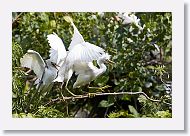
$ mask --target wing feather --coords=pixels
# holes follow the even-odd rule
[[[38,52],[32,50],[28,50],[27,53],[23,56],[24,57],[20,59],[21,65],[21,67],[26,67],[32,69],[38,78],[41,79],[41,77],[43,73],[45,66],[46,65],[42,58]]]
[[[93,64],[92,62],[87,62],[89,63],[84,62],[81,62],[74,64],[73,70],[74,70],[76,75],[83,74],[88,74],[88,72],[94,73],[92,71],[96,69],[97,69]]]
[[[75,25],[74,24],[70,18],[70,22],[74,29],[74,33],[69,48],[68,47],[69,52],[68,52],[64,62],[60,68],[59,70],[57,79],[55,81],[61,82],[65,80],[68,74],[68,72],[71,68],[72,70],[74,65],[75,66],[76,63],[85,62],[83,63],[88,63],[98,59],[105,53],[103,49],[95,45],[84,41],[84,40],[82,36],[79,32]],[[83,71],[81,70],[77,70],[76,73],[80,73]],[[87,66],[84,66],[84,68],[88,69]]]
[[[72,40],[68,49],[69,49],[69,53],[67,55],[66,59],[66,63],[71,66],[72,65],[75,63],[80,62],[92,62],[93,60],[97,60],[104,52],[105,51],[101,48],[95,45],[88,42],[85,42],[82,36],[79,32],[77,28],[74,24],[72,20],[69,17],[72,27],[73,25],[74,30],[74,34],[73,35]]]
[[[82,35],[80,33],[74,23],[71,21],[71,25],[72,25],[74,29],[74,33],[72,39],[72,40],[68,49],[68,50],[72,50],[72,49],[75,45],[80,44],[84,42],[85,42]]]
[[[56,33],[54,33],[52,34],[47,35],[47,37],[50,47],[51,47],[49,53],[50,51],[50,60],[55,63],[58,64],[60,64],[62,60],[63,61],[64,60],[67,54],[66,51],[65,47],[61,39],[61,37],[60,39]]]
[[[105,53],[103,49],[97,46],[87,42],[84,42],[84,43],[76,45],[75,44],[75,48],[74,46],[71,51],[70,50],[66,58],[66,63],[69,65],[73,65],[74,63],[81,62],[92,62],[93,60],[97,60],[99,58]]]

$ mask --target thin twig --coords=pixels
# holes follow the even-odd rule
[[[14,20],[13,20],[12,24],[14,24],[17,20],[18,22],[19,17],[25,12],[21,12],[20,14],[19,12],[19,16],[18,14]]]
[[[59,97],[55,99],[53,99],[44,105],[45,106],[46,106],[57,101],[73,100],[73,101],[77,99],[79,99],[92,98],[89,96],[94,96],[92,97],[99,96],[114,95],[127,95],[125,94],[132,95],[136,95],[140,94],[144,95],[147,99],[153,102],[163,102],[163,103],[171,106],[173,105],[162,100],[156,100],[149,97],[146,93],[142,92],[120,92],[108,93],[104,93],[98,92],[100,93],[91,93],[83,95],[80,95],[68,97],[64,97],[64,100],[61,96],[61,98]]]
[[[24,12],[21,12],[20,14],[16,16],[16,17],[12,22],[12,29],[16,28],[18,25],[19,20],[21,16],[21,14],[22,16]]]

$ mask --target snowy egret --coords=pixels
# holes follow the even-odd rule
[[[52,62],[51,58],[44,61],[38,52],[37,52],[33,50],[28,50],[26,54],[20,59],[21,65],[21,67],[26,67],[31,69],[32,70],[33,70],[37,77],[36,82],[35,80],[34,84],[37,84],[36,87],[37,90],[31,98],[27,107],[26,110],[27,111],[28,107],[29,109],[30,104],[35,96],[38,94],[39,97],[42,93],[44,94],[48,92],[53,86],[53,81],[57,76],[58,69],[56,63]],[[36,107],[39,104],[41,99],[39,98],[37,102],[36,103]]]
[[[58,66],[63,63],[65,58],[67,54],[65,48],[65,47],[61,39],[54,33],[54,34],[47,35],[47,39],[50,46],[51,47],[49,53],[50,51],[50,59],[44,61],[38,52],[32,50],[28,50],[27,52],[20,61],[21,61],[21,66],[24,67],[31,68],[29,69],[33,70],[37,77],[37,79],[35,82],[36,85],[37,83],[37,88],[39,88],[39,92],[42,88],[43,90],[50,89],[51,89],[53,80],[57,77],[57,73],[59,68]],[[51,88],[50,86],[51,84]]]
[[[37,52],[33,50],[28,50],[26,54],[22,57],[20,61],[21,63],[21,67],[26,67],[31,69],[32,70],[33,70],[37,77],[37,79],[34,84],[37,84],[38,91],[42,90],[46,90],[51,85],[52,81],[56,78],[58,69],[57,70],[56,64],[49,59],[44,61],[38,52]]]
[[[71,95],[75,95],[67,88],[68,83],[74,71],[74,65],[77,63],[83,62],[86,63],[94,61],[92,60],[97,60],[103,55],[101,54],[105,54],[104,49],[101,48],[95,45],[85,41],[84,40],[82,36],[79,32],[77,28],[70,17],[67,17],[67,21],[72,25],[74,29],[74,33],[72,39],[72,40],[68,49],[67,56],[66,56],[64,61],[60,68],[58,73],[58,77],[53,81],[56,82],[62,82],[62,87],[65,81],[66,82],[65,87],[65,88]],[[83,69],[83,67],[80,68]],[[56,37],[55,40],[57,39]]]
[[[100,57],[97,61],[97,63],[99,67],[98,69],[96,66],[94,66],[92,62],[84,63],[86,62],[81,62],[74,64],[74,70],[78,76],[76,81],[73,86],[73,88],[78,88],[85,85],[90,83],[90,82],[94,80],[98,77],[102,75],[106,70],[107,68],[105,64],[103,63],[111,63],[111,64],[115,63],[110,60],[110,55],[109,55],[106,53],[101,56],[103,57]]]
[[[48,59],[44,61],[38,52],[32,50],[28,50],[27,52],[20,61],[21,63],[21,67],[25,67],[29,68],[34,71],[35,75],[36,73],[37,78],[34,84],[37,84],[36,88],[37,90],[31,98],[29,104],[27,108],[27,110],[31,102],[38,92],[38,95],[39,97],[42,92],[44,93],[48,92],[53,86],[53,80],[57,77],[58,71],[60,67],[58,66],[61,65],[63,63],[65,58],[67,54],[65,48],[65,47],[61,39],[54,33],[54,34],[47,35],[47,39],[51,48],[50,49],[50,59]],[[37,106],[40,101],[40,98],[37,103]]]

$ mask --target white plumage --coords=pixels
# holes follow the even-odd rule
[[[65,88],[69,91],[67,88],[68,81],[69,81],[74,71],[74,68],[76,64],[81,63],[88,63],[94,61],[92,60],[97,60],[103,55],[101,54],[105,54],[104,49],[101,48],[95,45],[88,42],[85,42],[82,36],[79,32],[78,30],[72,21],[70,19],[70,22],[74,29],[74,33],[72,39],[72,40],[68,49],[70,50],[67,53],[67,55],[64,62],[61,66],[58,73],[58,77],[53,81],[62,82],[66,82]],[[71,92],[70,93],[73,95]]]
[[[85,42],[83,37],[80,33],[77,28],[74,24],[72,20],[69,18],[71,20],[69,20],[72,26],[73,26],[74,32],[73,36],[71,40],[70,46],[69,46],[68,50],[70,50],[75,46],[78,44],[80,44],[84,42]]]
[[[67,54],[65,47],[61,39],[61,38],[58,37],[56,33],[51,34],[47,35],[47,37],[49,44],[51,47],[49,53],[50,51],[50,60],[58,65],[59,65],[64,62],[64,60]]]
[[[44,61],[38,52],[32,50],[28,50],[27,52],[20,61],[21,61],[21,67],[26,67],[31,69],[32,70],[33,70],[37,77],[37,79],[35,82],[36,85],[37,83],[37,89],[39,86],[39,91],[43,89],[44,90],[51,89],[53,82],[57,76],[58,71],[59,67],[56,66],[63,64],[67,54],[65,47],[62,41],[57,35],[58,34],[52,33],[54,34],[47,35],[47,39],[50,46],[51,47],[49,53],[50,51],[50,57],[49,59]]]
[[[45,64],[46,65],[42,58],[38,52],[32,50],[28,50],[27,52],[23,57],[23,59],[22,57],[20,61],[21,63],[21,67],[25,67],[29,68],[33,70],[37,77],[38,78],[40,79],[42,76],[43,72],[45,68]]]
[[[90,82],[94,80],[105,72],[107,68],[105,64],[103,63],[112,63],[114,62],[110,61],[110,54],[109,56],[106,52],[106,54],[103,54],[102,57],[100,57],[97,61],[97,63],[99,67],[98,69],[96,66],[94,66],[92,62],[84,63],[86,62],[76,63],[74,66],[74,70],[78,76],[76,81],[73,86],[73,88],[78,88],[85,85],[90,83]]]
[[[37,84],[37,89],[39,84],[39,91],[43,89],[47,89],[55,78],[56,78],[58,69],[55,66],[51,61],[50,59],[44,61],[38,52],[32,50],[28,50],[26,54],[22,57],[20,61],[21,63],[21,67],[26,67],[31,69],[32,70],[33,70],[37,77],[37,81],[36,79],[35,84]],[[40,83],[41,81],[41,85]]]

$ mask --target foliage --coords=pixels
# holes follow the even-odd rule
[[[166,102],[171,103],[172,91],[171,83],[172,81],[172,14],[168,12],[157,12],[153,13],[149,12],[146,13],[142,12],[132,13],[140,19],[139,25],[143,28],[141,29],[133,23],[127,24],[123,24],[123,19],[118,17],[118,13],[114,12],[96,13],[85,12],[81,13],[42,12],[29,12],[25,13],[13,12],[12,37],[12,74],[13,78],[12,82],[13,96],[12,109],[13,117],[28,117],[51,118],[74,117],[83,108],[89,114],[85,117],[89,117],[128,118],[141,117],[168,118],[172,117],[172,107],[162,102],[153,102],[140,95],[97,96],[82,100],[64,101],[52,103],[50,105],[46,105],[48,102],[61,96],[60,83],[55,83],[53,87],[48,93],[41,96],[35,95],[36,92],[36,88],[32,81],[28,79],[29,75],[25,74],[26,70],[20,68],[20,59],[28,49],[32,49],[40,53],[44,60],[49,57],[49,46],[47,40],[47,35],[56,32],[62,39],[67,49],[70,44],[73,32],[72,26],[64,20],[64,16],[68,15],[71,16],[75,24],[86,41],[92,43],[105,49],[112,57],[111,59],[116,63],[112,66],[108,66],[108,70],[103,75],[92,82],[90,86],[101,87],[108,85],[112,87],[102,90],[105,92],[144,92],[152,99],[158,99]],[[86,92],[96,92],[85,87],[73,90],[72,86],[76,79],[74,74],[68,86],[68,88],[77,94],[82,94]],[[63,95],[68,96],[68,94],[64,90]],[[40,103],[36,102],[40,99]]]
[[[38,110],[36,114],[35,112],[35,117],[44,118],[60,118],[64,117],[64,114],[61,112],[51,107],[45,107],[41,106],[41,108],[40,106]]]
[[[129,116],[129,113],[128,115],[128,111],[121,110],[119,111],[110,113],[108,116],[110,118],[124,118],[128,117],[128,116],[131,117],[133,116]]]

